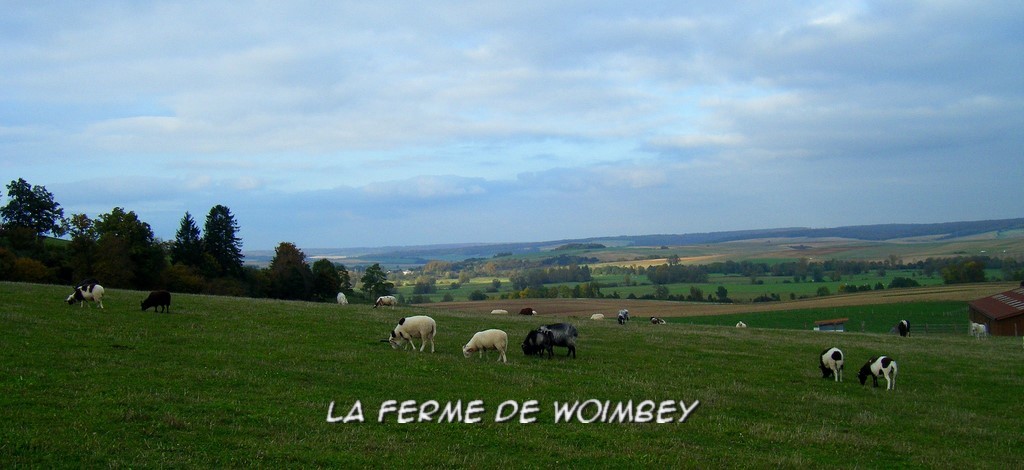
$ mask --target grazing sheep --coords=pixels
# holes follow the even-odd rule
[[[396,297],[389,295],[385,296],[380,296],[376,301],[373,308],[377,308],[379,306],[390,306],[393,310],[396,305],[398,305],[398,301]]]
[[[578,336],[577,330],[573,325],[565,323],[558,323],[556,324],[545,325],[538,328],[541,333],[550,332],[552,337],[550,337],[552,346],[568,347],[567,357],[570,355],[576,359],[576,340]]]
[[[747,328],[747,323],[746,325],[743,321],[739,321],[735,326],[737,328]]]
[[[542,331],[539,329],[534,329],[529,332],[523,342],[521,347],[525,355],[529,356],[534,355],[538,355],[543,356],[544,352],[547,352],[549,358],[553,357],[553,350],[554,334],[549,330]]]
[[[822,352],[820,356],[820,368],[822,372],[823,378],[834,377],[834,381],[842,382],[842,372],[844,368],[844,357],[842,352],[839,348],[832,347]]]
[[[508,342],[508,337],[506,332],[498,329],[489,329],[475,333],[468,343],[463,348],[464,357],[470,357],[473,352],[479,352],[482,358],[485,350],[494,349],[499,352],[499,362],[507,363],[506,353]]]
[[[867,377],[871,376],[873,380],[873,386],[878,388],[878,382],[877,377],[884,376],[887,383],[887,390],[891,390],[895,388],[896,375],[898,371],[897,362],[886,356],[880,356],[869,359],[860,370],[858,377],[862,385],[865,385]]]
[[[897,326],[898,332],[901,337],[905,337],[909,336],[910,332],[910,326],[908,320],[900,320]]]
[[[390,334],[388,341],[394,349],[404,348],[406,342],[415,350],[415,345],[412,339],[421,338],[421,344],[419,351],[424,351],[425,345],[428,340],[431,344],[431,352],[434,353],[434,337],[436,333],[436,323],[431,317],[421,315],[417,316],[404,317],[399,320],[397,325]]]
[[[340,305],[346,305],[349,303],[348,302],[347,298],[343,292],[339,292],[337,295],[337,303]]]
[[[104,288],[98,284],[88,284],[84,285],[75,286],[75,291],[67,297],[66,301],[70,306],[81,301],[83,308],[88,301],[94,301],[102,310],[103,308],[102,300],[104,293]]]
[[[651,316],[653,317],[650,317],[650,322],[653,324],[657,325],[661,325],[666,324],[666,320],[656,317]]]
[[[141,302],[141,310],[145,311],[150,307],[154,308],[154,313],[158,312],[158,308],[163,308],[159,311],[169,312],[169,308],[171,303],[171,293],[165,290],[151,292],[148,297]]]
[[[533,308],[529,307],[523,307],[519,312],[520,315],[537,315],[537,313]]]
[[[628,309],[623,309],[618,312],[617,319],[618,323],[621,325],[630,320]]]
[[[596,313],[592,315],[591,315],[590,319],[593,320],[601,320],[605,319],[604,314]]]
[[[501,309],[495,309],[490,312],[492,314],[499,315],[507,315],[509,312],[507,310]]]
[[[988,336],[988,329],[986,324],[980,323],[970,322],[969,329],[969,334],[979,339],[984,336]]]

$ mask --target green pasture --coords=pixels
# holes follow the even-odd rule
[[[1022,406],[1016,397],[1024,387],[1024,349],[1019,338],[972,339],[964,335],[916,335],[909,338],[873,333],[827,333],[754,327],[743,329],[711,325],[596,322],[574,318],[473,315],[429,309],[439,327],[435,354],[394,350],[381,341],[400,317],[429,312],[419,308],[373,309],[369,307],[175,294],[170,314],[139,311],[143,292],[109,289],[103,310],[65,305],[66,287],[0,282],[0,463],[4,468],[247,467],[288,468],[332,467],[605,468],[1010,468],[1024,461]],[[700,403],[684,422],[581,422],[596,416],[596,404],[568,422],[555,422],[554,404],[588,400],[617,403]],[[388,400],[441,404],[480,400],[479,422],[399,422],[395,412],[378,421],[378,412]],[[540,324],[564,320],[576,324],[580,332],[577,360],[566,358],[562,347],[553,359],[524,357],[517,346],[528,330]],[[465,359],[460,348],[475,331],[501,327],[510,335],[509,364],[496,363],[496,353]],[[882,353],[897,359],[900,372],[894,392],[859,384],[855,375],[863,361]],[[831,345],[844,349],[848,359],[844,383],[821,379],[816,356]],[[532,423],[494,419],[500,404],[537,401]],[[359,402],[364,420],[328,423],[330,403],[335,402],[333,418],[344,418]],[[912,311],[897,312],[913,321]],[[662,416],[674,421],[679,411]]]
[[[847,332],[859,332],[888,334],[899,320],[907,320],[911,325],[911,335],[959,334],[967,335],[968,312],[966,302],[913,302],[858,306],[824,308],[692,317],[665,318],[670,322],[689,325],[733,326],[741,320],[749,327],[800,330],[812,330],[816,321],[843,318],[849,319],[845,326]]]
[[[763,295],[778,294],[782,300],[817,296],[820,288],[827,288],[831,294],[837,294],[842,285],[869,286],[873,289],[879,283],[886,287],[898,276],[915,280],[922,286],[943,285],[943,280],[938,276],[923,276],[912,270],[887,270],[884,276],[879,276],[877,272],[870,272],[854,275],[844,275],[837,281],[827,279],[820,282],[793,282],[792,276],[758,276],[756,284],[749,276],[712,274],[707,283],[679,283],[666,285],[671,295],[689,295],[691,286],[702,290],[704,297],[715,294],[719,286],[726,287],[730,299],[744,303]],[[512,291],[511,284],[507,278],[500,278],[501,285],[497,292],[486,292],[493,278],[474,278],[468,283],[462,284],[456,289],[450,289],[452,279],[437,280],[435,293],[423,295],[432,302],[441,302],[445,294],[450,294],[455,301],[465,301],[474,290],[484,292],[492,299]],[[630,275],[628,286],[626,276],[602,274],[593,276],[593,281],[602,284],[601,292],[607,297],[617,293],[621,299],[633,294],[637,297],[654,294],[654,287],[644,275]],[[413,284],[398,287],[396,291],[408,300],[413,297]],[[988,274],[990,278],[997,278],[999,273],[993,271]],[[565,283],[570,289],[578,283]],[[557,286],[561,284],[549,284],[544,287]]]

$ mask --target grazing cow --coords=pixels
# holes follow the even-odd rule
[[[871,376],[873,380],[873,386],[878,388],[878,382],[877,377],[884,376],[887,383],[887,390],[891,390],[895,388],[896,375],[898,371],[897,362],[886,356],[880,356],[869,359],[860,370],[858,377],[862,385],[865,385],[867,377]]]
[[[346,296],[343,292],[339,292],[337,295],[337,303],[340,305],[347,305],[348,301]]]
[[[737,328],[747,328],[747,323],[746,325],[743,321],[739,321],[735,326]]]
[[[537,313],[533,308],[529,307],[523,307],[519,312],[520,315],[536,315]]]
[[[650,322],[653,324],[657,325],[661,325],[666,324],[666,320],[656,317],[651,316],[653,317],[650,317]]]
[[[567,357],[570,355],[576,359],[576,342],[578,335],[577,329],[573,325],[566,323],[558,323],[539,327],[538,330],[543,333],[550,332],[550,337],[552,346],[568,347]]]
[[[373,307],[373,308],[377,308],[379,306],[390,306],[393,310],[396,305],[398,305],[398,301],[396,297],[389,295],[383,296],[378,297]]]
[[[909,336],[910,332],[910,326],[908,320],[901,320],[897,325],[898,332],[901,337],[905,337]]]
[[[169,308],[171,303],[171,293],[165,290],[151,292],[148,297],[141,302],[141,310],[145,311],[150,307],[154,308],[154,313],[158,312],[158,307],[163,309],[159,311],[169,312]]]
[[[842,351],[837,348],[833,347],[823,351],[820,356],[820,368],[824,378],[834,376],[834,381],[842,382],[842,372],[844,368],[844,357]]]
[[[88,301],[94,301],[102,310],[103,308],[102,300],[104,293],[104,288],[98,284],[89,284],[85,285],[80,285],[75,287],[75,291],[67,297],[66,301],[70,306],[81,301],[83,308]]]
[[[618,312],[617,319],[618,323],[621,325],[628,321],[629,321],[629,313],[627,309],[623,309]]]

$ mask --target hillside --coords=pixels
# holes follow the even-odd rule
[[[822,228],[799,227],[682,234],[631,235],[528,242],[484,244],[454,244],[402,247],[320,248],[301,248],[310,259],[327,258],[350,267],[377,263],[397,267],[420,266],[431,260],[460,261],[473,258],[490,258],[500,255],[524,256],[542,254],[566,245],[602,245],[611,250],[638,248],[712,245],[761,240],[796,240],[802,242],[821,240],[837,240],[892,243],[904,245],[922,243],[950,243],[982,237],[1024,239],[1024,218],[921,224],[885,224]],[[245,251],[245,259],[248,264],[267,265],[273,256],[273,250]]]

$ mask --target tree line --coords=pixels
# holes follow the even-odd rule
[[[245,266],[238,223],[228,207],[216,204],[208,211],[201,230],[196,219],[186,210],[173,241],[163,241],[156,238],[149,224],[143,221],[132,211],[119,207],[93,218],[83,214],[65,215],[63,209],[45,187],[31,184],[20,178],[7,184],[6,202],[0,209],[0,280],[73,285],[86,278],[95,278],[108,287],[142,290],[165,289],[177,292],[303,300],[334,301],[338,292],[343,292],[353,301],[366,301],[393,292],[394,286],[378,263],[363,270],[358,291],[354,287],[353,274],[344,266],[322,258],[310,265],[302,251],[290,242],[280,242],[268,268]]]

